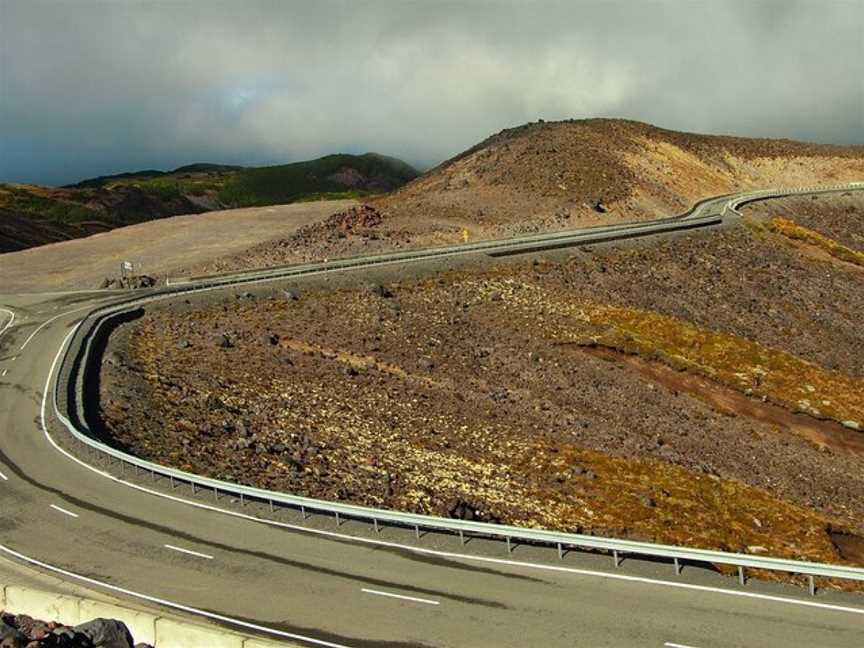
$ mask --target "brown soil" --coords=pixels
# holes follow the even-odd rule
[[[733,352],[758,342],[769,367],[790,367],[851,385],[864,374],[859,314],[864,308],[864,279],[859,272],[830,271],[763,234],[742,228],[624,248],[600,248],[562,263],[541,262],[393,284],[390,299],[380,290],[309,291],[298,301],[262,298],[211,304],[156,307],[113,337],[115,353],[103,367],[102,416],[118,441],[143,456],[213,476],[308,495],[442,515],[448,515],[815,560],[842,561],[834,540],[864,535],[864,460],[856,432],[746,395],[744,384],[722,382],[711,375],[736,361]],[[622,363],[595,357],[557,332],[588,322],[572,316],[599,306],[624,318],[604,321],[629,327],[632,313],[650,313],[671,325],[729,342],[730,351],[677,377],[654,363],[678,367],[669,351]],[[864,394],[848,393],[844,407],[857,408]]]
[[[333,224],[317,224],[288,237],[264,244],[234,257],[193,269],[197,272],[219,272],[407,248],[462,242],[465,229],[473,240],[669,216],[680,213],[702,198],[743,189],[850,181],[864,178],[864,147],[817,145],[790,141],[697,135],[666,130],[637,122],[609,119],[595,119],[530,124],[502,131],[444,163],[396,191],[370,202],[384,217],[383,221],[351,233]]]

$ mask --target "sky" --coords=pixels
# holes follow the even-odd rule
[[[253,165],[285,163],[337,152],[377,152],[393,155],[426,169],[504,128],[540,119],[626,117],[677,130],[798,139],[830,143],[864,144],[864,0],[754,0],[554,2],[531,1],[237,0],[0,0],[0,181],[63,184],[98,175],[148,168],[167,169],[198,161]]]

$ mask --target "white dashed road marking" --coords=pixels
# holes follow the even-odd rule
[[[8,481],[8,477],[1,471],[0,472],[0,480],[7,481]]]
[[[186,554],[205,559],[212,560],[213,556],[206,554],[182,548],[167,544],[164,545],[164,547],[172,550]]]
[[[74,518],[78,518],[80,516],[77,514],[72,512],[58,506],[51,504],[50,507],[51,508],[66,515]]]
[[[407,596],[386,592],[364,588],[362,588],[361,591],[368,594],[376,595],[414,602],[422,603],[432,605],[438,605],[441,603],[438,601]]]
[[[664,642],[664,647],[669,648],[697,648],[697,647],[689,645],[682,644],[670,642],[666,642],[665,644]]]

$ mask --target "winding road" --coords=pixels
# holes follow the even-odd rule
[[[230,625],[302,645],[366,647],[437,646],[614,646],[716,648],[767,646],[853,647],[862,645],[864,634],[864,599],[827,591],[812,599],[796,587],[753,581],[742,587],[734,579],[692,566],[676,577],[667,564],[629,559],[616,569],[606,556],[573,552],[560,560],[541,547],[521,546],[506,554],[496,542],[475,540],[463,545],[453,536],[430,534],[417,540],[409,530],[386,528],[379,534],[357,521],[336,526],[331,519],[303,516],[287,510],[265,521],[257,504],[247,505],[132,474],[120,478],[102,468],[97,457],[85,461],[65,451],[50,395],[62,349],[76,323],[89,311],[117,300],[118,295],[95,292],[0,297],[0,554],[125,597],[194,612]],[[549,249],[634,234],[625,226],[450,248],[450,253],[410,253],[307,266],[310,275],[325,272],[361,272],[370,265],[426,262],[456,255],[497,255]],[[281,270],[268,270],[214,279],[191,280],[195,286],[236,290],[236,281],[279,281]],[[691,218],[705,218],[708,227],[735,216],[728,209],[728,196],[702,202]],[[650,235],[663,235],[665,220]]]

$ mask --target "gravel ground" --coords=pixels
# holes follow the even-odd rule
[[[751,339],[853,377],[864,375],[859,313],[864,309],[864,274],[802,257],[778,240],[741,228],[651,243],[581,252],[564,263],[535,262],[349,290],[314,290],[277,298],[235,297],[220,303],[155,308],[114,334],[102,373],[102,417],[118,441],[140,455],[214,476],[309,495],[424,512],[798,557],[864,562],[858,534],[864,533],[864,475],[861,452],[849,446],[818,444],[788,431],[780,419],[765,422],[744,411],[732,414],[631,366],[556,340],[549,332],[565,323],[560,305],[609,304],[654,311],[716,331]],[[705,379],[700,389],[723,390]]]

